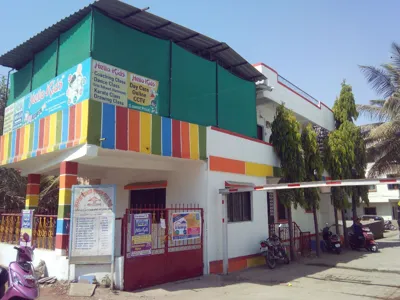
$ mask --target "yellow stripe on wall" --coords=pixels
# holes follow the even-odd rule
[[[87,143],[88,127],[89,109],[89,100],[86,100],[82,102],[81,111],[81,135],[80,139],[79,144],[82,144]]]
[[[3,148],[4,154],[3,158],[2,165],[6,164],[9,157],[9,151],[10,135],[12,133],[8,133],[4,135],[4,143]]]
[[[25,126],[24,133],[24,144],[23,151],[21,159],[22,160],[26,159],[28,155],[29,150],[30,134],[30,129],[33,124],[28,124]]]
[[[49,137],[49,144],[47,148],[47,152],[51,152],[54,151],[54,147],[56,143],[57,122],[57,113],[50,115],[50,119],[49,124],[50,122]]]
[[[249,162],[245,162],[245,169],[246,175],[251,176],[258,176],[260,177],[273,176],[273,167],[268,165],[261,164]]]
[[[151,121],[152,119],[152,115],[147,113],[141,112],[140,113],[140,152],[144,153],[151,154],[151,135],[152,125]]]
[[[190,146],[190,158],[193,159],[198,160],[199,158],[199,128],[197,124],[191,124],[190,122],[189,126],[189,130]]]

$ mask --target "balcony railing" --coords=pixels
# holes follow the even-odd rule
[[[317,100],[313,97],[295,85],[288,80],[283,77],[279,75],[278,76],[278,81],[291,89],[306,99],[313,103],[319,107],[320,107],[320,101]]]

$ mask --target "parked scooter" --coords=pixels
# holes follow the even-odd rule
[[[330,230],[330,227],[334,226],[333,225],[329,226],[328,222],[326,225],[324,229],[322,230],[323,240],[321,244],[322,244],[322,251],[335,252],[333,253],[340,254],[342,249],[339,237],[337,234],[333,234]]]
[[[390,220],[386,220],[384,223],[384,229],[387,230],[391,230],[393,231],[397,229],[392,223]]]
[[[27,246],[29,240],[29,235],[25,233],[22,238],[26,245],[26,246],[14,247],[17,252],[16,261],[10,263],[8,270],[0,267],[0,300],[21,299],[33,300],[39,297],[39,288],[32,263],[34,247]],[[8,288],[5,292],[5,285],[8,281]]]
[[[272,234],[271,237],[265,240],[260,242],[260,249],[261,255],[263,255],[269,268],[274,269],[276,266],[276,262],[278,261],[286,263],[284,264],[289,264],[290,260],[285,249],[282,244],[280,239],[276,234]],[[281,225],[278,226],[281,227]]]
[[[374,236],[373,234],[368,227],[362,227],[363,234],[364,238],[365,239],[361,240],[352,232],[349,232],[349,242],[351,249],[355,250],[357,249],[361,249],[365,248],[368,251],[374,252],[378,252],[378,243],[374,240]]]

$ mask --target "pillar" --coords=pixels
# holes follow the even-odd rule
[[[39,174],[28,174],[28,179],[26,195],[25,209],[37,209],[39,200],[40,188],[40,183],[41,175]]]
[[[78,163],[74,162],[65,161],[60,164],[59,194],[58,211],[57,218],[56,241],[56,248],[62,255],[66,255],[66,251],[69,245],[69,229],[71,205],[72,191],[72,186],[77,184],[78,170]]]

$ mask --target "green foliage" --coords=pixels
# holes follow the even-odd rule
[[[317,140],[317,135],[310,123],[306,127],[304,127],[301,136],[302,146],[304,153],[305,175],[305,181],[320,181],[322,177],[322,173],[324,168],[319,149],[319,146]],[[319,205],[320,198],[319,193],[317,188],[309,188],[304,190],[304,195],[305,201],[304,205],[306,209],[311,209],[314,207],[318,209]]]
[[[341,83],[342,87],[339,98],[337,98],[334,104],[333,109],[334,116],[336,123],[336,127],[337,129],[346,121],[352,122],[358,118],[358,113],[351,85],[346,84],[345,80]]]
[[[301,143],[300,125],[297,121],[293,113],[287,109],[286,109],[283,104],[277,108],[275,117],[271,127],[272,131],[270,142],[273,144],[274,150],[281,161],[282,181],[287,183],[304,181],[305,177],[305,173],[303,153]],[[292,190],[279,191],[278,195],[280,200],[288,209],[292,203],[296,208],[298,204],[303,204],[304,200],[304,193],[302,189],[294,189]]]
[[[360,128],[356,128],[354,142],[355,145],[354,150],[355,158],[353,170],[354,170],[353,178],[358,179],[365,179],[365,172],[367,165],[367,155],[365,143],[361,132]],[[369,205],[368,190],[368,186],[354,186],[353,189],[354,198],[357,202],[356,203],[357,207],[361,201]]]

